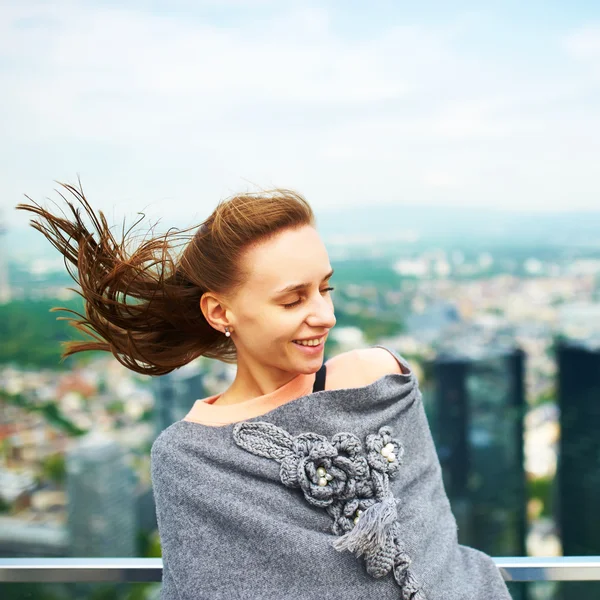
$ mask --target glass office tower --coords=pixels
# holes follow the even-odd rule
[[[442,468],[445,486],[457,522],[459,542],[481,550],[493,556],[517,556],[526,554],[526,496],[523,451],[524,381],[524,352],[515,348],[487,348],[470,354],[457,351],[443,352],[433,363],[434,403],[432,430]]]
[[[558,365],[558,396],[561,432],[559,446],[557,482],[558,486],[558,516],[564,556],[600,555],[600,343],[569,340],[561,340],[556,343],[556,353]],[[561,585],[562,599],[595,600],[599,597],[599,582],[573,582]]]
[[[156,436],[169,426],[185,417],[192,407],[195,401],[209,395],[204,387],[204,373],[198,365],[190,364],[168,374],[153,378],[152,383],[155,400]]]
[[[126,461],[125,450],[116,442],[99,434],[89,434],[77,441],[67,454],[66,468],[67,474],[69,553],[74,557],[132,557],[136,555],[136,506],[134,473]]]

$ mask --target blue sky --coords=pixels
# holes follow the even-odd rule
[[[27,193],[37,200],[53,195],[54,180],[74,182],[79,174],[91,202],[116,218],[142,210],[150,215],[192,222],[207,215],[220,198],[255,187],[293,187],[305,194],[317,210],[349,204],[393,203],[466,205],[544,210],[600,209],[600,4],[596,2],[323,2],[319,3],[255,0],[93,2],[57,0],[50,2],[0,2],[0,213],[6,222],[18,224],[26,220],[12,208]]]

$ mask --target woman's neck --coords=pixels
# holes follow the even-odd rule
[[[246,363],[238,361],[236,376],[232,384],[212,405],[232,405],[272,393],[287,384],[298,376],[299,374],[266,367],[263,365],[252,365],[252,367]]]

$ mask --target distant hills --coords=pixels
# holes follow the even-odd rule
[[[600,248],[600,211],[562,212],[505,211],[480,208],[437,206],[403,205],[394,204],[351,207],[319,213],[317,217],[319,228],[324,237],[334,241],[353,236],[372,237],[374,242],[392,241],[407,242],[419,240],[428,243],[464,243],[484,241],[492,245],[501,244],[579,246],[583,245]]]
[[[600,249],[600,211],[572,212],[533,212],[507,211],[467,207],[429,206],[402,204],[354,206],[324,210],[317,213],[318,228],[328,244],[370,246],[384,243],[391,246],[410,244],[457,244],[484,243],[489,245],[574,246],[584,246]],[[42,235],[31,228],[22,226],[8,231],[1,241],[9,259],[52,258],[59,256]],[[175,224],[183,227],[187,224]]]

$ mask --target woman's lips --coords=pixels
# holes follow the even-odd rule
[[[292,342],[296,348],[303,352],[307,355],[315,355],[320,353],[324,348],[325,343],[326,339],[326,336],[323,336],[320,343],[318,345],[312,346],[303,345],[295,342]]]

